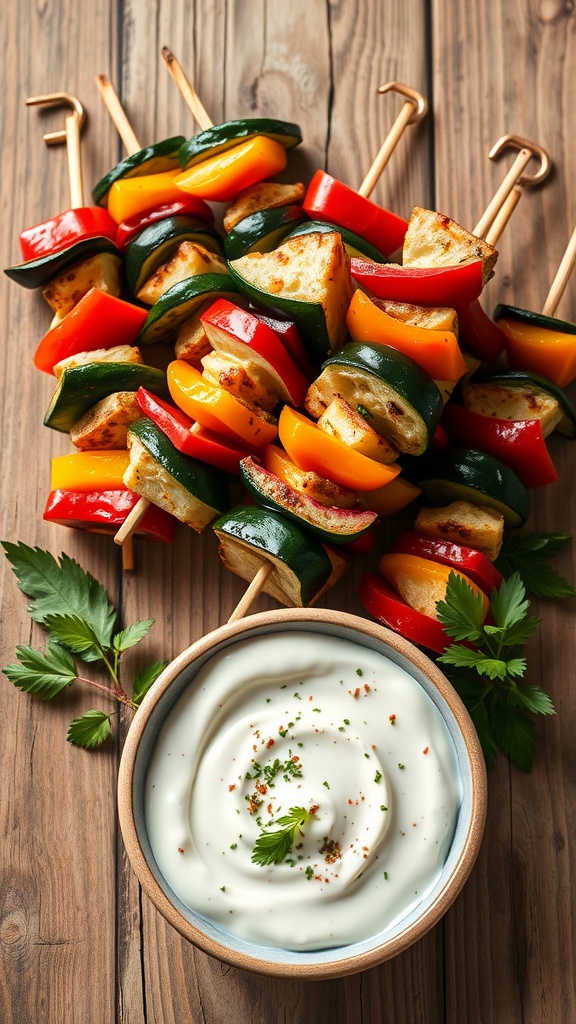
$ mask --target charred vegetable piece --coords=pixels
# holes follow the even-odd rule
[[[124,178],[161,173],[178,167],[178,154],[180,147],[185,141],[184,136],[175,136],[144,148],[122,160],[95,185],[92,191],[92,195],[95,203],[102,206],[106,205],[108,193],[113,183]]]
[[[169,399],[169,393],[165,373],[158,369],[141,364],[96,362],[83,364],[64,370],[61,375],[44,420],[44,425],[63,432],[69,432],[82,416],[100,400],[116,392],[137,391],[141,385],[162,398]]]
[[[302,135],[299,126],[293,123],[267,118],[253,118],[251,119],[239,119],[218,124],[197,134],[182,144],[179,151],[179,163],[182,168],[187,168],[236,146],[241,142],[260,135],[265,136],[281,144],[286,149],[290,149],[302,142]]]
[[[272,564],[272,570],[264,584],[264,591],[282,604],[288,606],[306,607],[313,603],[342,572],[350,564],[344,556],[336,555],[333,562],[327,551],[320,542],[283,517],[270,510],[253,506],[241,506],[216,520],[212,526],[220,542],[219,554],[226,567],[247,581],[251,581],[262,566],[268,562]]]

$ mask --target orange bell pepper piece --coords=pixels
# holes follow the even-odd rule
[[[437,620],[436,602],[444,599],[450,573],[454,572],[466,582],[476,595],[480,595],[482,602],[482,622],[486,617],[490,605],[488,597],[469,577],[447,565],[441,564],[419,556],[399,553],[390,553],[382,556],[379,563],[379,569],[383,576],[412,608]]]
[[[265,136],[256,136],[251,139],[194,165],[176,176],[175,183],[179,188],[207,200],[216,201],[230,201],[243,189],[273,176],[285,169],[287,162],[286,148],[279,143]]]
[[[254,449],[262,448],[277,436],[277,427],[258,416],[236,399],[223,388],[210,382],[195,368],[183,360],[173,360],[167,368],[168,387],[174,403],[192,419],[218,434],[232,439],[236,441],[241,440]]]
[[[319,428],[315,423],[286,405],[282,410],[278,423],[279,437],[288,455],[299,468],[305,471],[311,471],[340,485],[358,491],[370,491],[382,487],[392,481],[400,472],[401,467],[396,465],[384,465],[355,451],[343,442]]]
[[[385,486],[364,495],[362,503],[372,511],[376,512],[380,518],[393,515],[405,508],[421,494],[421,489],[400,476],[398,476]]]
[[[375,342],[388,345],[413,359],[434,380],[455,382],[465,373],[467,368],[456,338],[453,332],[413,326],[391,316],[381,309],[363,291],[357,290],[354,294],[349,306],[346,322],[350,335],[354,341]]]
[[[182,192],[174,183],[174,179],[180,173],[177,169],[153,174],[129,177],[125,177],[113,183],[108,194],[108,211],[113,220],[118,224],[145,211],[167,203],[178,201],[182,198]]]
[[[91,452],[77,452],[53,458],[51,466],[51,489],[83,492],[124,489],[123,477],[129,465],[129,454],[127,450],[110,450]]]
[[[506,338],[506,348],[509,364],[512,369],[519,369],[537,372],[563,388],[570,384],[576,376],[576,335],[548,329],[506,318],[498,320],[498,326]]]

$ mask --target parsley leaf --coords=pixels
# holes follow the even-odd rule
[[[147,635],[154,623],[151,619],[139,621],[116,633],[117,613],[103,586],[66,554],[62,554],[59,561],[49,552],[20,543],[2,542],[21,589],[32,601],[28,609],[32,619],[44,627],[49,633],[45,654],[25,644],[17,648],[18,663],[11,664],[2,671],[21,690],[48,700],[75,681],[95,687],[108,696],[135,711],[148,690],[165,666],[166,662],[158,662],[140,671],[133,680],[133,699],[129,698],[120,680],[119,668],[123,653],[137,644]],[[99,711],[91,711],[70,723],[68,738],[75,745],[90,748],[101,744],[111,732],[111,714]],[[77,669],[77,661],[88,663],[98,661],[110,677],[108,684],[87,677]]]
[[[111,715],[97,710],[90,710],[70,723],[67,736],[67,740],[75,746],[90,749],[100,745],[107,739],[111,731]]]
[[[28,610],[34,621],[44,624],[49,615],[72,615],[84,619],[92,628],[102,648],[109,647],[116,620],[116,612],[103,586],[88,573],[83,570],[76,561],[63,553],[59,563],[50,552],[28,546],[21,542],[15,543],[1,542],[16,575],[20,589],[33,601]]]
[[[115,635],[112,641],[113,646],[116,651],[122,652],[136,645],[148,634],[154,623],[152,619],[138,621]]]
[[[263,830],[258,837],[252,851],[251,859],[253,863],[263,866],[282,863],[291,851],[297,835],[312,816],[313,812],[302,807],[292,807],[287,814],[280,817],[273,824],[281,827],[274,831]]]
[[[133,686],[133,695],[132,699],[134,704],[139,705],[148,691],[167,665],[167,661],[159,661],[139,671],[134,679]]]
[[[19,645],[16,649],[19,664],[12,664],[3,669],[4,673],[13,684],[25,692],[37,695],[45,700],[51,699],[74,682],[77,677],[75,662],[70,653],[56,643],[48,642],[45,654],[27,645]]]
[[[548,560],[561,551],[572,539],[569,535],[555,533],[534,532],[526,534],[512,534],[506,537],[495,565],[506,577],[517,571],[527,590],[537,598],[563,598],[576,596],[576,589],[548,563]]]
[[[437,603],[437,613],[447,632],[461,642],[452,643],[437,660],[448,667],[447,675],[461,696],[474,722],[488,767],[494,766],[498,749],[502,750],[514,763],[524,770],[531,769],[536,747],[536,729],[531,714],[555,714],[553,703],[539,686],[524,682],[527,665],[522,648],[538,627],[539,620],[530,615],[525,585],[516,571],[491,595],[491,613],[493,622],[481,623],[481,611],[475,603],[473,590],[466,581],[450,573],[444,601]]]

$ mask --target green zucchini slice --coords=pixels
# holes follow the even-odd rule
[[[345,316],[353,293],[347,258],[341,238],[338,232],[316,233],[287,239],[279,247],[268,253],[251,252],[240,258],[229,262],[229,269],[240,290],[257,307],[268,310],[294,322],[307,351],[310,361],[316,365],[341,346],[346,338]]]
[[[469,381],[469,386],[479,385],[500,387],[534,396],[543,395],[548,396],[557,402],[562,416],[555,428],[558,432],[571,439],[576,439],[576,407],[564,390],[544,376],[532,371],[508,370],[500,373],[496,372],[475,376]]]
[[[530,499],[526,489],[512,469],[492,456],[474,449],[446,449],[436,451],[404,467],[405,475],[422,490],[435,505],[443,506],[459,500],[467,501],[477,505],[486,505],[501,513],[507,526],[515,528],[520,527],[527,520],[530,509]]]
[[[171,287],[152,307],[134,343],[136,345],[145,345],[172,340],[183,323],[197,312],[204,303],[222,297],[234,302],[238,299],[238,287],[228,274],[201,274],[184,280]]]
[[[180,135],[159,142],[144,148],[122,160],[96,183],[92,191],[93,200],[98,205],[106,206],[109,191],[113,183],[123,178],[155,174],[178,168],[179,164],[178,154],[180,148],[185,141],[185,137]]]
[[[339,545],[354,541],[367,531],[377,518],[377,514],[366,509],[348,509],[324,506],[304,493],[291,486],[258,464],[253,457],[247,457],[240,462],[241,476],[248,491],[261,505],[288,517],[303,528],[309,530],[322,541]]]
[[[258,211],[242,219],[227,235],[224,242],[225,254],[229,260],[240,258],[250,252],[269,252],[281,244],[285,237],[291,235],[295,226],[304,220],[304,215],[300,206],[296,205],[273,208]]]
[[[137,391],[141,385],[160,397],[170,401],[170,396],[164,371],[143,364],[127,363],[93,362],[67,368],[62,373],[44,419],[44,426],[63,432],[69,432],[74,424],[95,404],[113,393],[120,392]]]
[[[222,255],[222,245],[220,235],[200,220],[184,215],[172,216],[149,225],[142,230],[127,247],[125,255],[125,278],[126,284],[132,295],[136,296],[144,284],[160,266],[170,260],[182,242],[188,240],[198,243],[215,254]]]
[[[520,308],[504,304],[498,304],[495,309],[493,317],[496,323],[501,319],[507,319],[514,320],[521,323],[548,330],[571,334],[576,334],[576,324]]]
[[[108,253],[122,259],[122,255],[119,249],[111,239],[99,236],[79,240],[61,251],[43,256],[9,268],[4,271],[7,276],[23,287],[31,289],[42,287],[72,264],[78,263],[90,257],[105,253]]]
[[[434,434],[442,409],[442,399],[439,389],[426,373],[410,358],[390,347],[376,343],[350,342],[324,362],[321,373],[309,390],[306,401],[306,409],[318,419],[334,399],[342,398],[355,410],[360,409],[371,427],[393,445],[397,450],[410,455],[421,455],[427,448]]]
[[[266,136],[278,142],[288,150],[299,144],[302,140],[301,130],[297,124],[269,118],[251,118],[224,122],[203,131],[181,144],[178,155],[180,166],[185,169],[259,135]]]
[[[263,586],[264,591],[283,605],[305,607],[311,604],[325,589],[332,575],[332,563],[328,553],[320,542],[277,513],[265,508],[250,506],[241,506],[220,517],[212,525],[220,543],[219,554],[226,567],[247,581],[252,581],[259,569],[268,562],[273,567]]]
[[[226,474],[203,462],[180,453],[172,444],[164,433],[150,419],[143,417],[129,426],[128,433],[128,446],[130,450],[130,464],[124,478],[126,486],[145,497],[189,526],[199,532],[219,515],[228,510],[230,503],[229,487]]]
[[[294,228],[287,237],[292,237],[317,232],[326,232],[335,231],[340,233],[347,254],[351,257],[367,258],[379,263],[391,262],[382,252],[365,239],[344,227],[328,222],[312,220],[306,221]]]

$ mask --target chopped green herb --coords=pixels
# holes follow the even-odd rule
[[[375,783],[379,783],[383,777],[381,772],[378,769],[375,773],[374,780]]]
[[[314,812],[303,807],[291,807],[287,815],[280,816],[273,824],[280,827],[274,831],[262,831],[258,837],[251,856],[252,862],[262,866],[282,863],[291,851],[297,835],[302,834],[302,829],[312,817]]]
[[[305,871],[305,875],[308,880],[311,880],[314,876],[314,869],[309,865],[308,864]]]

